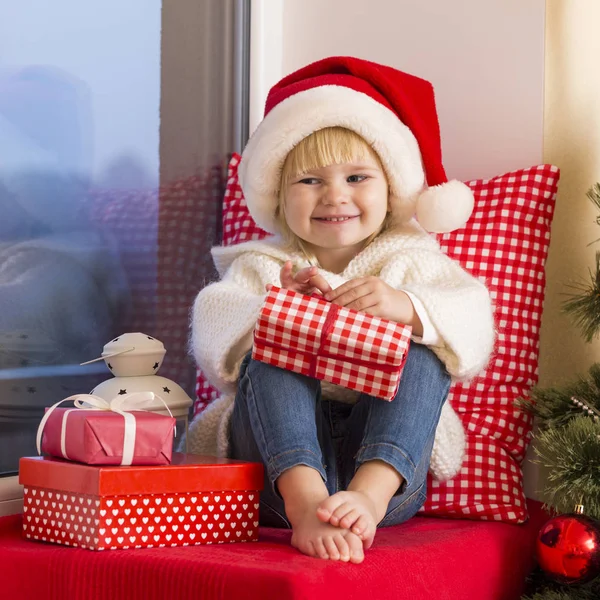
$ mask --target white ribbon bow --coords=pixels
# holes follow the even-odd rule
[[[63,458],[69,459],[66,450],[66,425],[69,414],[75,410],[97,410],[114,412],[123,416],[125,421],[123,452],[121,466],[128,466],[132,464],[136,435],[136,418],[128,411],[139,410],[147,410],[147,406],[156,399],[163,403],[170,416],[173,416],[168,406],[160,396],[150,391],[146,392],[137,392],[115,396],[110,402],[96,395],[79,394],[68,397],[54,404],[47,410],[38,427],[36,438],[37,453],[41,456],[41,441],[44,428],[52,412],[61,404],[68,401],[73,401],[75,408],[65,411],[61,425],[61,451]],[[176,435],[176,429],[173,434]]]

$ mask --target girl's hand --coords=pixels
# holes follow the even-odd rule
[[[412,326],[414,335],[422,335],[422,324],[408,295],[404,292],[393,288],[376,276],[350,280],[334,290],[325,293],[325,299],[342,306],[382,318]]]
[[[310,295],[316,291],[324,294],[333,290],[327,282],[318,272],[317,267],[306,267],[293,274],[292,269],[292,261],[286,261],[281,270],[280,275],[281,287],[285,289],[289,289],[302,294]],[[267,283],[266,290],[270,291],[271,285]]]

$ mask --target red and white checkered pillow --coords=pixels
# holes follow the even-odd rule
[[[467,439],[465,460],[461,471],[452,480],[442,483],[430,479],[427,501],[420,512],[427,514],[521,523],[528,517],[522,483],[521,465],[531,436],[532,421],[529,415],[514,406],[514,401],[527,393],[537,382],[539,335],[545,284],[545,264],[560,170],[553,166],[541,165],[488,179],[467,182],[475,194],[475,208],[469,221],[463,229],[439,236],[439,241],[446,252],[487,285],[495,305],[495,317],[498,334],[495,352],[486,370],[469,384],[454,384],[451,388],[449,400],[463,422]],[[235,155],[230,163],[223,212],[223,244],[228,245],[265,237],[266,233],[256,226],[249,214],[236,177],[240,157]],[[197,410],[216,398],[216,391],[207,384],[199,372]]]
[[[498,335],[494,354],[487,368],[480,377],[468,384],[452,386],[449,399],[462,421],[467,434],[466,455],[462,468],[456,477],[444,483],[432,481],[422,513],[514,522],[523,522],[527,517],[521,467],[530,438],[532,423],[531,416],[513,405],[519,396],[527,396],[531,387],[537,383],[539,339],[545,284],[545,264],[560,170],[553,166],[541,165],[488,179],[468,182],[475,195],[475,209],[465,228],[439,237],[442,248],[474,275],[487,284],[495,306],[495,318]]]

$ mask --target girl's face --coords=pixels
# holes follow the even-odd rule
[[[370,155],[349,162],[324,166],[291,178],[285,189],[285,219],[292,232],[305,242],[323,268],[340,273],[352,258],[362,250],[365,240],[380,231],[388,210],[388,186],[387,179],[378,161]]]

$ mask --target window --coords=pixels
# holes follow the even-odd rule
[[[35,454],[35,432],[45,408],[74,393],[89,393],[97,383],[111,377],[103,362],[79,365],[100,355],[104,344],[125,331],[141,331],[162,340],[168,352],[160,374],[175,380],[193,397],[194,367],[187,353],[187,318],[192,299],[205,281],[215,276],[208,249],[219,241],[221,198],[228,155],[241,149],[247,134],[247,100],[249,0],[207,0],[184,3],[173,0],[105,0],[98,2],[23,0],[1,8],[0,103],[0,476],[15,475],[20,457]]]

